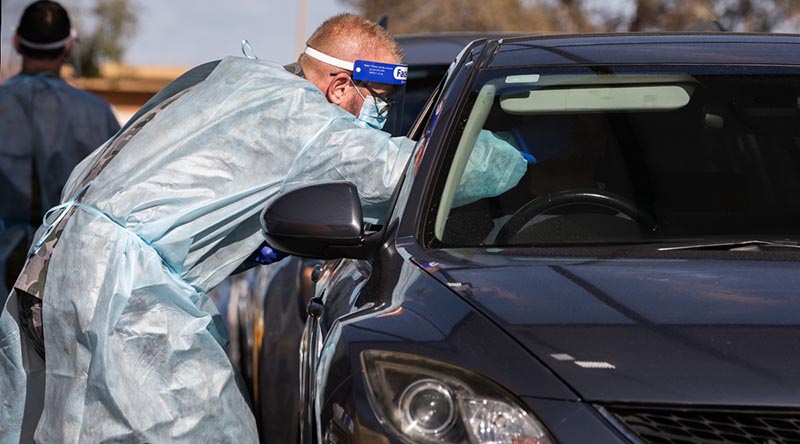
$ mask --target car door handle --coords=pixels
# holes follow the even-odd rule
[[[311,271],[311,278],[312,282],[316,283],[320,278],[323,270],[322,265],[318,264],[313,267],[312,273]]]
[[[315,318],[319,318],[322,314],[324,308],[324,304],[321,296],[317,296],[309,300],[307,307],[307,313],[309,317]]]

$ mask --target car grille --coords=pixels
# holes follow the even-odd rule
[[[772,410],[752,410],[685,408],[661,408],[626,406],[604,406],[601,410],[622,425],[642,443],[653,444],[709,444],[726,443],[759,444],[800,444],[800,411]]]

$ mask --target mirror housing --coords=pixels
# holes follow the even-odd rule
[[[376,249],[377,233],[365,235],[362,214],[362,209],[356,186],[349,182],[341,181],[307,186],[289,191],[281,195],[262,211],[261,218],[262,232],[270,246],[292,255],[320,259],[350,258],[357,259],[368,259]]]

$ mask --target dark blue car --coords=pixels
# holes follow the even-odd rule
[[[304,407],[298,424],[302,443],[737,443],[770,444],[800,442],[800,72],[800,36],[720,33],[550,36],[477,41],[464,51],[411,132],[419,142],[389,213],[378,225],[363,225],[357,192],[350,183],[323,184],[286,193],[264,213],[265,231],[270,244],[297,255],[329,260],[316,273],[317,284],[302,342],[300,398]],[[525,175],[505,192],[464,203],[455,198],[469,180],[465,166],[474,161],[476,137],[486,131],[516,147],[529,163]]]
[[[250,395],[262,442],[291,443],[297,440],[298,411],[302,408],[298,389],[299,379],[298,356],[301,336],[306,318],[306,306],[314,291],[311,273],[320,260],[295,257],[289,257],[276,264],[255,268],[232,276],[217,287],[210,294],[216,301],[230,335],[228,354],[241,373]],[[393,127],[396,135],[406,135],[420,111],[441,81],[450,65],[462,49],[473,40],[487,36],[483,33],[437,33],[396,36],[397,40],[404,52],[404,62],[409,65],[408,78],[402,106],[392,106],[389,119],[393,122],[401,118],[401,124]]]

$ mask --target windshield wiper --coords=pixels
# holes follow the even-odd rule
[[[693,244],[680,246],[659,248],[658,251],[696,250],[716,250],[739,251],[759,251],[763,249],[779,248],[800,249],[800,242],[789,240],[770,241],[758,240],[748,240],[746,241],[737,241]]]

